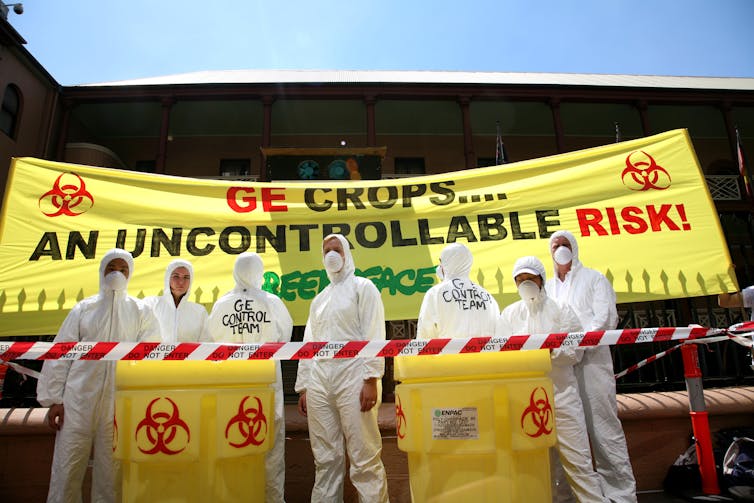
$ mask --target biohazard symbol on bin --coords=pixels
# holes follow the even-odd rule
[[[54,217],[62,215],[75,216],[79,215],[85,212],[93,206],[94,202],[92,195],[87,191],[84,180],[78,175],[72,172],[60,174],[55,181],[51,190],[43,194],[38,200],[38,204],[43,214],[50,217]],[[43,204],[47,206],[52,206],[51,211],[45,211]]]
[[[229,420],[225,430],[225,437],[231,446],[238,448],[242,448],[251,445],[259,446],[264,442],[267,431],[267,420],[264,414],[261,400],[257,397],[254,397],[257,403],[257,408],[250,407],[246,408],[245,403],[250,396],[244,397],[239,406],[238,413]],[[233,438],[241,437],[242,441],[236,443],[229,437],[231,430],[234,426],[236,427],[233,431]]]
[[[399,395],[396,395],[396,428],[397,436],[401,439],[405,438],[405,433],[403,430],[407,423],[406,417],[402,407],[402,404]]]
[[[645,191],[651,189],[662,190],[666,189],[670,186],[671,178],[668,172],[663,168],[657,164],[653,157],[643,151],[634,151],[627,156],[625,162],[627,167],[622,171],[621,178],[624,184],[630,189],[636,191]],[[643,159],[637,154],[641,154],[645,157]]]
[[[153,412],[153,408],[156,402],[163,398],[154,398],[147,407],[145,416],[138,425],[135,434],[138,448],[142,453],[150,455],[160,453],[171,455],[178,454],[188,446],[190,439],[190,431],[188,425],[179,416],[179,411],[177,406],[170,398],[164,397],[172,407],[170,412],[160,410]],[[142,429],[146,430],[142,436],[149,442],[149,447],[145,449],[139,446],[139,436]]]
[[[532,392],[530,396],[530,404],[524,411],[521,417],[521,427],[525,434],[533,438],[539,437],[544,434],[550,434],[552,431],[553,411],[546,390],[541,387],[537,387]]]

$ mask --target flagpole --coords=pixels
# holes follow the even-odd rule
[[[501,165],[507,163],[508,161],[504,145],[502,138],[500,124],[499,119],[496,123],[496,134],[495,157],[495,165]]]
[[[743,147],[738,126],[735,126],[736,144],[736,149],[737,161],[739,172],[743,180],[746,193],[746,198],[751,204],[752,200],[752,192],[750,178],[748,168],[746,165]]]

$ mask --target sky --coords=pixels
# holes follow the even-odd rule
[[[201,2],[190,0],[24,0],[22,16],[10,11],[7,19],[27,42],[26,48],[62,86],[106,82],[214,70],[286,69],[291,70],[422,70],[449,71],[577,73],[731,77],[754,77],[754,0],[432,0],[213,0]]]

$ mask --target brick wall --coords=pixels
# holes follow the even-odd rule
[[[663,393],[622,394],[618,398],[619,414],[623,423],[639,491],[662,489],[662,481],[670,465],[689,446],[692,433],[686,392]],[[0,491],[4,501],[22,503],[43,501],[46,495],[55,433],[45,425],[46,408],[33,409],[0,409]],[[292,404],[286,407],[286,502],[293,503],[308,501],[313,481],[313,463],[305,419],[299,416]],[[705,395],[711,430],[734,427],[754,426],[754,387],[709,389]],[[381,407],[379,419],[383,437],[383,460],[387,470],[390,499],[393,503],[410,502],[406,454],[398,450],[395,436],[393,403],[386,403]],[[357,502],[355,490],[347,483],[345,493],[345,502]]]

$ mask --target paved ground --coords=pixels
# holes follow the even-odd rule
[[[638,503],[677,503],[700,502],[730,502],[735,501],[729,497],[721,496],[699,496],[695,498],[686,499],[677,497],[661,492],[644,492],[638,494]]]

